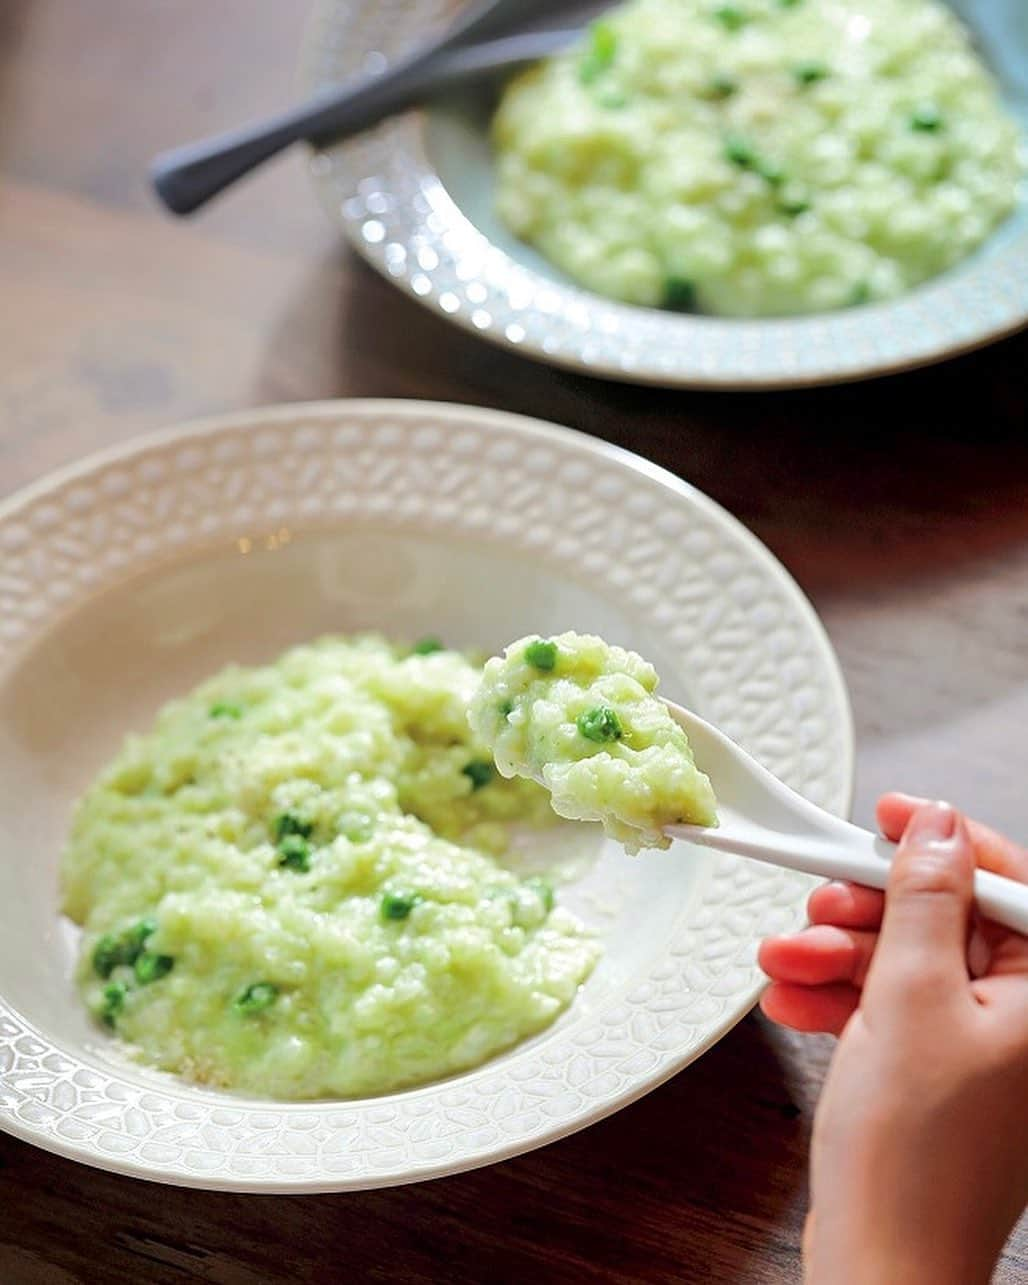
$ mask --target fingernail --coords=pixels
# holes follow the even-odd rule
[[[957,825],[957,812],[946,802],[936,802],[922,805],[910,819],[903,837],[907,843],[936,844],[948,842],[954,837]]]

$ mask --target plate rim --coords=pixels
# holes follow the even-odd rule
[[[395,415],[411,417],[441,416],[449,423],[463,421],[485,432],[491,422],[531,437],[563,441],[592,456],[615,462],[677,494],[740,539],[749,556],[759,560],[802,618],[808,638],[816,645],[836,705],[831,714],[841,720],[842,759],[840,813],[850,815],[855,779],[855,739],[852,709],[841,666],[826,630],[809,599],[783,564],[741,521],[687,480],[623,447],[541,419],[486,407],[421,399],[355,398],[277,404],[189,420],[139,435],[52,470],[0,499],[0,528],[19,512],[58,488],[156,449],[247,427],[258,428],[299,419]],[[530,1135],[490,1144],[463,1155],[406,1167],[402,1172],[288,1180],[256,1176],[251,1178],[219,1172],[213,1176],[100,1152],[93,1143],[65,1141],[6,1112],[0,1115],[0,1130],[50,1152],[102,1170],[187,1188],[258,1194],[314,1194],[397,1186],[463,1172],[514,1157],[563,1138],[631,1104],[668,1080],[707,1051],[751,1011],[765,985],[759,981],[735,1001],[738,1008],[711,1025],[702,1039],[669,1062],[660,1074],[647,1074],[634,1088],[602,1098],[571,1118],[533,1129]],[[286,1112],[347,1106],[347,1100],[318,1100],[307,1103],[267,1103],[267,1108]],[[9,1004],[24,1027],[57,1053],[63,1052],[60,1042],[43,1033],[23,1014]],[[7,662],[16,663],[40,633],[33,633],[12,645]],[[108,591],[116,581],[112,576],[67,609],[77,611],[95,594]],[[66,613],[58,611],[43,626],[44,633]],[[210,546],[210,536],[196,539],[196,550]],[[154,568],[166,560],[157,555],[150,564]],[[227,1096],[225,1110],[232,1110],[233,1099]],[[9,1037],[0,1033],[0,1049]]]

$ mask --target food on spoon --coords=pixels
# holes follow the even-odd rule
[[[567,632],[551,638],[528,637],[511,644],[502,655],[486,662],[480,685],[471,702],[469,718],[476,736],[492,750],[499,773],[505,778],[520,777],[537,781],[550,791],[553,810],[566,818],[602,822],[605,831],[633,853],[643,847],[668,847],[663,827],[673,824],[716,825],[716,803],[710,781],[695,765],[687,736],[655,694],[658,682],[654,668],[635,653],[609,644],[598,637]]]
[[[78,981],[91,1011],[145,1062],[203,1083],[281,1100],[380,1093],[467,1069],[550,1023],[571,1001],[599,955],[596,943],[540,877],[521,879],[499,861],[513,820],[541,826],[554,819],[544,792],[532,783],[499,778],[486,747],[469,729],[466,706],[481,677],[479,664],[429,638],[409,649],[365,636],[321,639],[260,668],[230,668],[161,711],[151,732],[130,739],[80,801],[62,868],[64,910],[85,929]]]
[[[1017,127],[1002,106],[993,80],[956,15],[938,0],[740,0],[629,0],[592,25],[579,48],[524,72],[506,88],[494,121],[498,213],[513,231],[586,288],[630,303],[746,317],[814,312],[894,297],[967,257],[1013,209],[1023,168]]]

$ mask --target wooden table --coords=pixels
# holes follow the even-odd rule
[[[683,475],[732,510],[769,544],[813,599],[839,652],[853,695],[859,746],[856,818],[868,823],[876,794],[890,786],[947,796],[1023,838],[1028,836],[1024,749],[1028,712],[1028,334],[936,369],[853,387],[744,396],[643,390],[563,374],[498,351],[430,316],[356,261],[316,205],[299,155],[287,157],[191,223],[174,223],[154,209],[143,174],[153,151],[274,108],[290,100],[293,53],[306,12],[304,0],[3,0],[0,13],[0,491],[6,492],[84,453],[195,414],[280,401],[339,396],[412,396],[472,402],[534,414],[617,441]],[[568,1140],[490,1169],[410,1188],[343,1196],[258,1198],[161,1188],[89,1170],[0,1136],[0,1280],[6,1285],[117,1281],[257,1285],[264,1282],[466,1281],[797,1282],[809,1124],[832,1042],[789,1035],[752,1016],[702,1060],[636,1105]],[[996,1279],[1028,1280],[1028,1224],[1021,1223]]]

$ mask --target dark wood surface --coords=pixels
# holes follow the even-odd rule
[[[299,155],[286,157],[191,223],[173,223],[153,208],[144,167],[153,151],[288,102],[305,0],[4,0],[0,6],[0,491],[6,492],[84,453],[195,414],[281,401],[351,395],[423,397],[478,403],[538,415],[621,443],[689,478],[749,524],[787,564],[824,618],[851,685],[859,744],[855,817],[868,823],[876,794],[889,786],[941,795],[1026,838],[1025,735],[1028,713],[1028,334],[935,369],[856,386],[795,393],[736,395],[642,390],[554,372],[452,330],[358,263],[316,205]],[[0,1136],[0,1282],[7,1285],[95,1282],[461,1281],[798,1282],[809,1123],[832,1044],[786,1034],[751,1016],[706,1057],[638,1104],[568,1140],[486,1170],[411,1188],[344,1196],[258,1198],[164,1189],[86,1169]],[[996,1280],[1028,1281],[1028,1225],[1021,1223]]]

